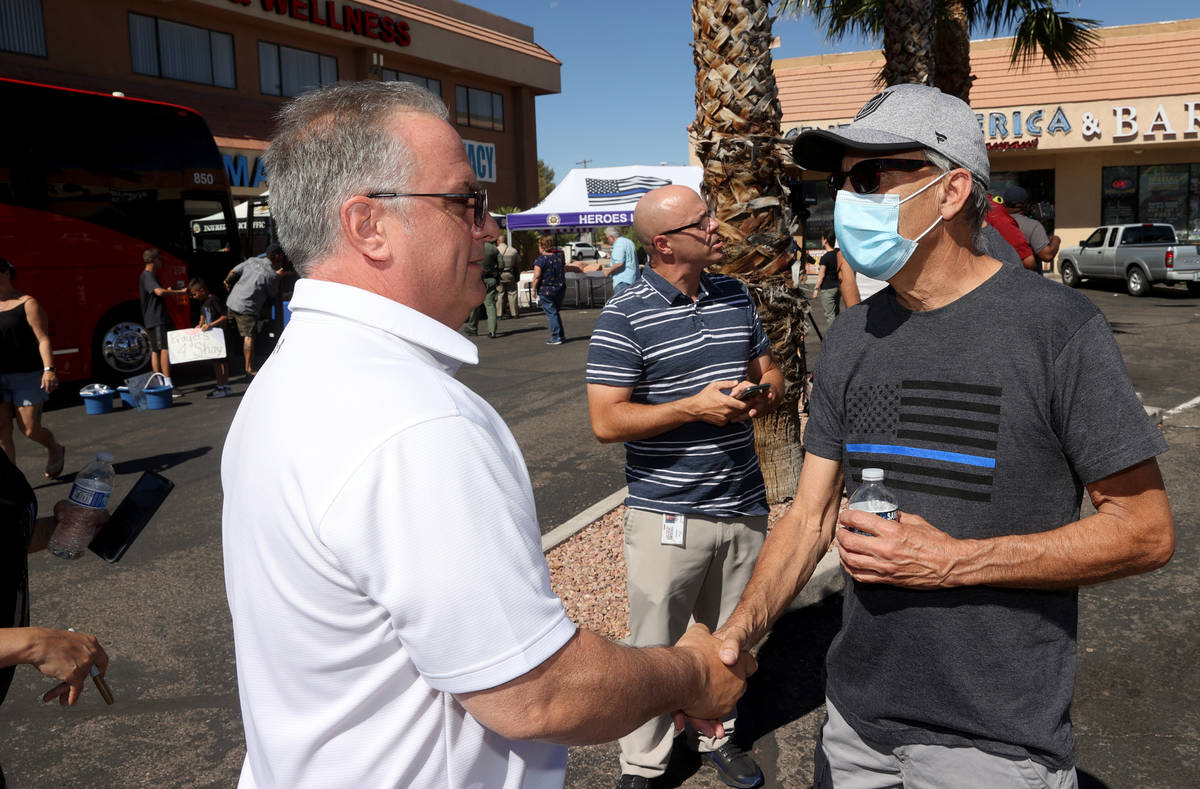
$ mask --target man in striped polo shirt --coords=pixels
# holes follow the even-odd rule
[[[630,645],[670,645],[686,630],[690,616],[713,628],[732,612],[749,577],[765,534],[768,509],[749,420],[772,409],[783,395],[783,376],[770,357],[768,341],[746,288],[732,278],[704,272],[706,267],[722,260],[717,224],[699,195],[687,187],[669,186],[646,193],[637,206],[633,229],[651,259],[642,279],[609,301],[598,320],[590,342],[587,375],[590,420],[597,438],[604,442],[626,441],[628,494],[624,541],[630,603]],[[650,721],[621,740],[621,787],[645,787],[666,769],[673,742],[671,719],[665,716]],[[763,776],[751,757],[730,740],[732,712],[722,739],[701,738],[700,749],[727,785],[754,788]],[[769,388],[742,400],[738,395],[759,382]]]

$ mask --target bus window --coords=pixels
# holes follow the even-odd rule
[[[240,241],[231,233],[229,251],[203,254],[193,247],[192,221],[216,213],[234,219],[221,156],[204,121],[190,110],[172,105],[0,79],[0,105],[18,113],[22,123],[0,124],[0,246],[22,273],[22,289],[39,299],[51,320],[51,342],[61,378],[118,381],[146,368],[149,361],[136,290],[145,249],[155,247],[165,255],[160,279],[167,287],[193,276],[223,275],[240,257]],[[187,296],[168,297],[168,310],[177,329],[191,324]]]

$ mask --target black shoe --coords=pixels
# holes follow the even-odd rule
[[[628,774],[623,774],[620,779],[617,786],[618,789],[651,789],[653,785],[652,779],[641,776],[637,776]]]
[[[729,741],[715,750],[701,755],[703,758],[715,768],[720,779],[726,785],[740,789],[750,789],[762,785],[764,780],[763,773],[749,753],[733,742]]]
[[[489,332],[488,335],[489,338],[493,339],[497,338],[498,334],[495,332]]]

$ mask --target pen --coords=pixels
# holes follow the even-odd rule
[[[107,705],[114,704],[115,699],[109,686],[104,677],[100,675],[97,666],[93,663],[90,668],[90,675],[99,693]],[[76,632],[74,628],[68,628],[68,632]]]

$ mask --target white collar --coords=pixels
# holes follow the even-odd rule
[[[430,360],[453,375],[462,364],[478,364],[478,348],[458,332],[424,314],[405,305],[369,291],[341,283],[304,278],[297,281],[289,307],[293,312],[302,313],[308,311],[327,314],[372,327],[401,339],[428,353]]]

